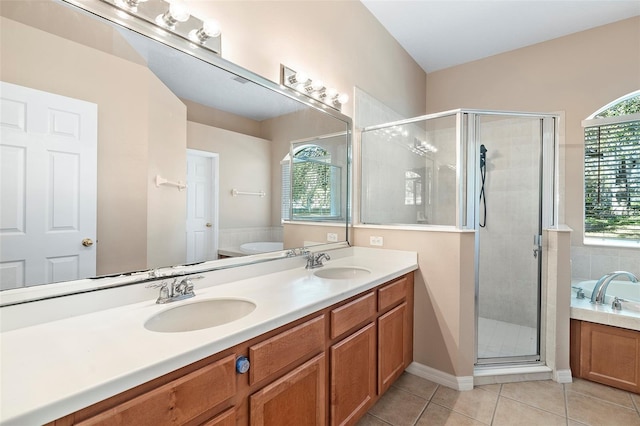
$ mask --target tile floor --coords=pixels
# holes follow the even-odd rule
[[[527,355],[533,355],[537,353],[537,332],[536,328],[523,326],[501,321],[480,317],[478,319],[478,358],[484,358]]]
[[[640,426],[640,395],[627,392],[579,379],[570,384],[561,384],[551,381],[537,381],[479,386],[470,391],[458,392],[405,372],[360,421],[356,426],[434,426],[445,425],[450,426],[513,425],[552,426],[556,425],[569,426],[594,425],[613,426]]]

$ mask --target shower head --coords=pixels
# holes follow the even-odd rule
[[[486,148],[484,144],[481,144],[480,148],[480,152],[481,154],[485,154],[488,150]]]

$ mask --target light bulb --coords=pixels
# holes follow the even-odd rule
[[[304,72],[296,72],[295,77],[295,79],[299,84],[304,85],[309,80],[309,76]]]
[[[169,12],[174,19],[179,22],[184,22],[188,20],[190,16],[190,13],[188,8],[184,3],[180,2],[170,2]]]
[[[326,91],[327,96],[329,99],[333,99],[334,98],[338,95],[338,91],[334,88],[328,88]]]
[[[349,100],[349,96],[345,93],[338,95],[337,101],[341,104],[346,104]]]
[[[318,79],[313,81],[311,85],[314,90],[318,91],[324,87],[324,83],[322,80]]]
[[[220,26],[218,21],[214,20],[208,20],[203,23],[203,31],[207,36],[212,37],[216,37],[220,36],[221,32]]]
[[[190,31],[188,36],[190,40],[195,42],[204,43],[208,39],[212,37],[219,37],[221,33],[218,21],[212,20],[208,20],[203,22],[203,26],[199,29],[195,29]]]
[[[180,2],[171,2],[167,11],[163,14],[156,17],[156,23],[159,25],[173,29],[173,28],[177,22],[184,22],[188,20],[190,16],[189,10],[185,4]]]

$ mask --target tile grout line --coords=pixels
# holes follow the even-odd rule
[[[495,421],[495,417],[497,410],[497,406],[499,402],[501,396],[503,385],[501,382],[498,390],[496,401],[491,418],[489,425],[493,425],[494,419]]]
[[[597,400],[603,403],[608,404],[624,409],[639,412],[633,400],[629,394],[633,407],[626,406],[600,397],[591,395],[584,393],[572,390],[568,390],[567,392],[572,392],[582,396],[590,399]],[[628,395],[628,391],[623,391],[626,392]]]
[[[629,393],[630,398],[632,403],[636,409],[636,411],[638,414],[639,417],[640,415],[640,404],[637,404],[635,399],[631,393]]]
[[[533,405],[530,404],[524,401],[512,397],[506,396],[500,396],[502,397],[526,406],[558,417],[567,418],[568,416],[566,415],[567,411],[566,404],[566,397],[564,397],[564,393],[563,391],[564,405],[564,409],[565,415],[562,415],[555,412],[551,411],[548,409]]]
[[[469,415],[455,410],[435,402],[430,402],[430,404],[433,404],[448,411],[452,413],[466,418],[481,424],[485,425],[485,423]],[[487,426],[491,426],[491,424],[486,424]]]

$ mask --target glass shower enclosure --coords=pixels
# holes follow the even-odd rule
[[[540,362],[542,243],[542,230],[557,223],[556,199],[557,141],[558,116],[553,114],[459,109],[365,128],[361,134],[361,175],[362,185],[360,222],[366,224],[407,225],[475,231],[475,252],[476,366],[519,363]]]

